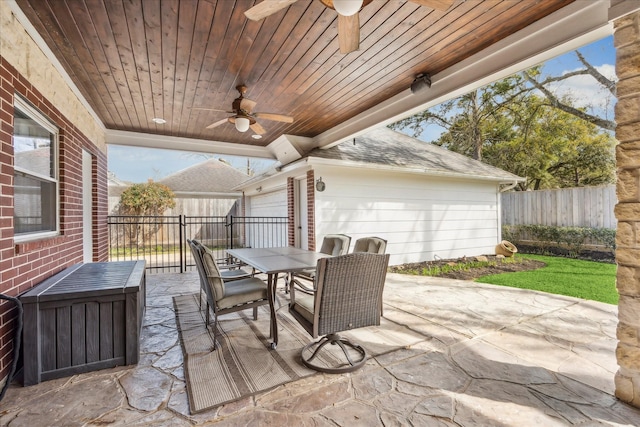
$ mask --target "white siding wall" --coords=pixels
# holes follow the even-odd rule
[[[286,189],[282,189],[273,192],[255,195],[249,198],[246,209],[246,215],[249,216],[276,217],[287,217],[287,194]]]
[[[405,174],[331,167],[315,167],[315,179],[321,176],[326,184],[325,192],[316,192],[316,238],[319,243],[325,234],[342,233],[352,236],[352,246],[357,238],[367,236],[377,236],[388,240],[387,252],[391,254],[391,265],[411,262],[488,254],[493,254],[499,238],[498,190],[496,183],[426,177],[415,174]]]
[[[246,215],[252,217],[287,217],[287,195],[286,188],[268,193],[260,194],[247,198]],[[255,227],[248,226],[245,231],[246,233],[246,245],[252,247],[260,247],[283,246],[287,246],[287,230],[285,226],[279,229],[279,235],[264,234],[264,228],[259,226]]]

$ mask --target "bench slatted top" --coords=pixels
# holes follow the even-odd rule
[[[123,293],[138,292],[141,276],[144,271],[145,261],[124,261],[122,262],[103,262],[80,264],[73,265],[47,279],[24,294],[20,297],[23,303],[39,302],[105,295],[112,295],[116,293]],[[132,277],[134,271],[139,272]]]

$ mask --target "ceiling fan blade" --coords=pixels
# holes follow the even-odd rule
[[[251,114],[252,111],[256,104],[256,102],[247,98],[242,98],[240,104],[240,109],[245,111],[250,114]]]
[[[251,123],[250,128],[257,134],[262,135],[266,133],[266,131],[259,123],[256,122],[252,124]]]
[[[453,4],[454,0],[409,0],[421,6],[425,6],[434,9],[445,11]]]
[[[289,6],[298,0],[263,0],[262,2],[245,11],[245,16],[249,19],[254,21],[258,21],[267,17]]]
[[[255,113],[252,115],[256,118],[264,119],[282,122],[289,123],[293,123],[294,120],[293,117],[279,114],[269,113]]]
[[[228,113],[229,114],[233,114],[236,112],[232,111],[219,109],[203,107],[187,107],[188,109],[195,110],[211,111]]]
[[[228,118],[227,118],[220,120],[211,124],[206,127],[206,129],[211,129],[219,126],[223,124],[228,122]]]
[[[338,35],[340,50],[342,54],[350,53],[359,49],[360,32],[359,15],[357,12],[356,14],[349,16],[345,16],[338,14]]]

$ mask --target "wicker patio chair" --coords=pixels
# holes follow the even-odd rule
[[[206,326],[210,326],[210,309],[212,310],[214,319],[213,326],[214,341],[213,350],[216,350],[217,330],[218,316],[238,311],[253,308],[253,316],[256,321],[258,316],[257,308],[262,305],[269,304],[267,285],[264,281],[254,277],[250,277],[232,281],[226,284],[221,275],[216,261],[213,255],[195,242],[188,241],[196,263],[200,279],[200,283],[206,297]]]
[[[313,295],[298,292],[297,287],[292,287],[289,312],[313,338],[324,336],[319,340],[311,343],[304,347],[301,354],[304,365],[312,369],[329,373],[351,372],[359,368],[365,363],[367,356],[366,350],[362,346],[342,337],[337,332],[380,324],[380,314],[379,303],[383,291],[389,259],[389,255],[362,253],[355,253],[329,258],[324,258],[318,261],[314,285],[316,290]],[[345,362],[337,366],[329,367],[317,364],[313,361],[327,344],[338,345],[344,354]],[[350,354],[355,352],[356,361]]]
[[[377,237],[365,237],[357,240],[356,241],[354,246],[353,253],[363,252],[370,253],[384,254],[386,251],[387,241],[381,238]]]
[[[386,251],[387,241],[381,238],[377,237],[366,237],[356,240],[354,247],[353,253],[362,253],[360,252],[371,253],[384,254]],[[382,294],[380,297],[380,309],[381,317],[383,314]]]
[[[344,234],[331,234],[325,236],[319,253],[335,256],[343,255],[347,253],[350,245],[351,237]],[[294,273],[285,278],[285,292],[288,292],[291,285],[296,285],[303,291],[309,293],[313,292],[312,286],[315,274],[315,270],[313,269],[312,269]]]

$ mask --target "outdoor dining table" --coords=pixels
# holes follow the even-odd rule
[[[271,350],[277,347],[278,340],[277,321],[275,307],[275,299],[276,285],[279,273],[290,273],[315,268],[319,259],[331,256],[330,255],[303,249],[292,247],[276,247],[272,248],[252,248],[228,249],[226,254],[243,262],[261,272],[267,274],[267,281],[270,311],[270,331],[273,341],[270,345]]]

